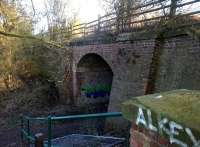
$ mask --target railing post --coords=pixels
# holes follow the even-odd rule
[[[35,135],[35,147],[44,147],[44,143],[43,145],[44,141],[44,135],[41,133],[39,133]]]
[[[132,1],[131,0],[128,0],[127,9],[127,21],[126,19],[127,30],[125,31],[130,31],[131,15],[131,14]]]
[[[177,3],[178,0],[171,0],[170,14],[170,18],[174,17],[176,15]]]
[[[68,26],[66,29],[66,35],[68,39],[70,35],[70,31]]]
[[[73,36],[73,25],[71,23],[70,28],[70,30],[71,34],[70,34],[72,38]]]
[[[22,131],[24,127],[24,121],[23,114],[20,114],[20,121],[21,131],[20,129],[21,133],[20,131],[21,141],[21,146],[23,146],[23,140],[24,140],[23,136],[23,132]]]
[[[21,140],[23,140],[23,132],[22,134],[23,126],[23,122],[24,124],[23,119],[23,115],[21,113],[20,117],[20,121],[21,131],[20,135],[21,133]]]
[[[102,16],[98,15],[98,30],[96,31],[100,32],[101,26],[101,17]]]
[[[48,147],[51,147],[52,131],[51,133],[52,129],[52,123],[51,116],[48,116],[47,120],[48,126]]]
[[[30,135],[30,121],[28,117],[27,119],[27,133],[29,137]],[[28,140],[28,146],[30,146],[30,140]]]
[[[121,32],[125,31],[124,30],[124,18],[125,20],[124,16],[125,18],[125,13],[124,8],[125,10],[124,5],[124,3],[120,9],[120,13],[119,11],[120,15],[121,23]]]
[[[87,23],[85,23],[84,26],[84,32],[83,30],[84,34],[84,38],[86,35],[86,31]]]
[[[119,19],[120,21],[119,16],[120,18],[119,14],[120,16],[119,11],[118,9],[116,12],[116,23],[115,21],[116,25],[116,33],[118,34],[120,29],[119,25],[120,27],[120,24]]]

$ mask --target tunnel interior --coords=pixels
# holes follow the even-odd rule
[[[110,67],[102,57],[96,54],[87,54],[80,60],[77,66],[77,78],[78,98],[78,104],[88,106],[88,112],[97,113],[103,112],[107,112],[109,101],[110,94],[112,86],[113,74],[113,73]]]

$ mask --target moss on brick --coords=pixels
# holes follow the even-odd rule
[[[135,106],[138,106],[148,108],[152,110],[153,112],[158,113],[169,118],[173,119],[173,120],[182,124],[190,128],[192,128],[199,131],[200,133],[200,91],[191,90],[187,90],[181,89],[183,90],[177,90],[166,92],[148,95],[133,98],[123,103],[123,105],[122,109],[124,113],[125,118],[129,120],[133,120],[135,115],[136,115],[135,110]]]
[[[150,109],[152,113],[153,124],[158,128],[157,120],[157,116],[158,114],[162,116],[162,118],[167,118],[171,121],[175,121],[176,123],[180,124],[185,128],[190,128],[192,131],[193,135],[199,139],[200,135],[200,91],[194,90],[190,90],[180,89],[182,90],[177,90],[148,95],[136,97],[129,100],[123,103],[122,108],[123,116],[127,119],[131,121],[135,122],[138,114],[138,109],[139,107],[145,109]],[[180,134],[176,137],[180,140],[192,146],[192,143],[190,137],[186,134],[184,130],[179,131]],[[169,137],[167,134],[159,132],[161,136]],[[144,111],[145,118],[147,118],[146,114]],[[143,126],[139,125],[139,127],[145,127]]]

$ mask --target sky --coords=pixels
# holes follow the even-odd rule
[[[102,8],[101,5],[101,0],[67,0],[68,2],[67,8],[65,13],[70,16],[71,14],[72,16],[74,12],[75,14],[76,12],[78,20],[82,23],[92,21],[97,19],[98,17],[98,15],[104,15],[105,13]],[[47,28],[46,18],[41,15],[40,14],[40,19],[37,24],[36,22],[35,29],[35,31],[36,33],[41,32],[39,31],[43,29],[46,30]],[[35,11],[42,14],[43,13],[45,8],[44,3],[45,0],[32,0],[34,5]],[[31,4],[31,0],[24,0],[23,3],[25,8],[28,13],[33,13],[32,5]],[[65,1],[66,3],[66,0],[62,0]]]
[[[81,21],[85,22],[94,20],[98,18],[98,15],[103,15],[104,12],[103,11],[101,7],[100,8],[100,4],[99,0],[72,0],[72,8],[77,9],[77,10],[79,13],[79,17]]]
[[[89,22],[98,19],[99,14],[101,16],[105,15],[105,9],[102,8],[102,0],[62,0],[60,1],[67,2],[68,2],[66,10],[66,16],[71,16],[75,13],[77,14],[77,18],[80,22],[81,23]],[[44,13],[45,6],[44,5],[44,1],[46,0],[32,0],[34,4],[35,10],[37,13],[41,14],[40,17],[39,21],[35,24],[34,29],[35,27],[35,33],[39,33],[42,30],[47,30],[47,22],[46,17],[42,16],[42,13]],[[23,4],[25,8],[28,13],[33,13],[32,5],[31,4],[31,0],[19,0],[24,3]],[[186,12],[200,10],[200,2],[188,7],[185,7],[184,10],[188,11]],[[192,0],[183,0],[185,2],[190,1]]]

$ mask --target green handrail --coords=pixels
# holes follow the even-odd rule
[[[25,138],[29,141],[29,143],[30,145],[30,142],[34,142],[35,140],[35,138],[27,133],[23,128],[21,131],[21,132]]]
[[[51,128],[52,124],[52,120],[51,116],[48,116],[48,147],[51,147],[52,131],[52,126]]]
[[[85,119],[89,119],[98,118],[105,117],[103,118],[108,117],[117,117],[122,116],[122,113],[120,112],[110,112],[106,113],[100,113],[90,114],[76,115],[63,116],[57,117],[52,117],[52,120],[56,120],[54,121],[61,120],[70,120]]]
[[[27,140],[28,140],[28,143],[30,143],[30,141],[35,141],[35,138],[31,136],[30,129],[30,122],[39,121],[47,121],[48,131],[48,136],[47,141],[48,147],[51,147],[52,133],[52,121],[70,120],[79,120],[88,119],[101,118],[114,117],[118,117],[122,116],[122,113],[120,112],[106,112],[108,113],[104,113],[88,114],[77,115],[61,116],[57,116],[39,117],[32,117],[22,116],[21,119],[21,134],[22,140],[24,135]],[[27,122],[26,125],[26,130],[24,130],[24,124],[25,120]]]

